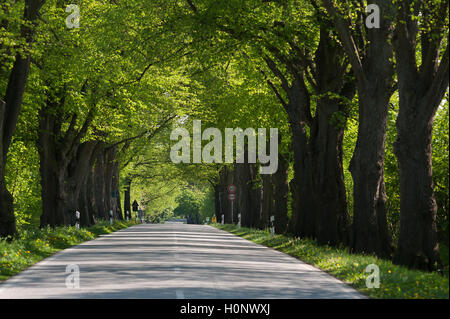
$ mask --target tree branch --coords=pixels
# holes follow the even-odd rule
[[[333,4],[331,0],[322,0],[325,7],[329,13],[332,17],[340,38],[348,56],[351,64],[355,73],[355,76],[361,84],[364,79],[363,67],[361,59],[358,52],[358,49],[355,43],[348,24],[339,14]]]

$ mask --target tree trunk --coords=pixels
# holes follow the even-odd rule
[[[114,197],[113,199],[114,215],[116,219],[120,220],[124,220],[120,200],[120,190],[119,192],[120,187],[119,183],[120,179],[119,174],[119,163],[116,158],[115,160],[114,158],[113,175],[112,185]]]
[[[250,209],[249,213],[250,221],[250,227],[255,228],[259,228],[261,223],[262,211],[262,196],[261,187],[257,184],[260,184],[258,168],[257,164],[249,163],[248,162],[247,167],[249,171],[249,182],[248,180],[249,188],[249,193],[250,197],[249,199]]]
[[[335,245],[339,243],[347,243],[348,227],[348,216],[346,206],[346,196],[342,163],[342,149],[344,125],[346,120],[346,101],[351,100],[355,93],[354,81],[347,79],[347,65],[342,48],[333,41],[331,32],[325,25],[321,28],[319,46],[314,55],[315,69],[315,83],[314,94],[318,96],[315,115],[311,114],[311,95],[305,83],[303,72],[291,67],[294,78],[292,85],[284,85],[288,98],[285,108],[288,114],[293,138],[294,168],[294,178],[291,183],[292,201],[292,217],[289,223],[289,232],[297,236],[317,239],[319,243]],[[281,73],[272,66],[274,73]]]
[[[293,235],[305,238],[316,238],[316,209],[314,205],[314,194],[312,182],[312,176],[311,163],[307,153],[308,148],[306,138],[306,134],[304,126],[295,121],[295,117],[291,116],[291,126],[293,137],[294,165],[294,178],[291,182],[291,188],[293,200],[292,203],[292,216],[290,221],[289,230]]]
[[[250,191],[251,193],[250,177],[250,173],[248,167],[249,163],[235,163],[234,166],[236,179],[235,184],[237,187],[237,197],[235,203],[238,211],[241,215],[241,226],[246,227],[252,227],[251,219],[251,198]]]
[[[286,231],[288,222],[288,191],[289,193],[288,184],[288,167],[289,163],[283,155],[279,154],[278,167],[277,172],[273,175],[272,179],[273,183],[273,188],[274,208],[273,212],[275,219],[274,223],[275,233],[280,234],[284,233]]]
[[[218,222],[220,221],[220,217],[222,213],[221,214],[222,209],[221,200],[221,190],[223,186],[219,183],[214,186],[214,191],[215,209],[215,216]]]
[[[90,168],[86,182],[85,192],[86,194],[86,209],[88,213],[89,219],[89,224],[92,225],[97,224],[98,220],[98,213],[96,208],[95,195],[95,161],[97,158],[97,151],[94,151],[91,158]]]
[[[433,123],[433,119],[429,119],[427,125],[423,125],[423,118],[414,118],[414,112],[407,113],[402,112],[398,119],[398,135],[395,147],[395,151],[399,166],[400,190],[400,229],[398,247],[394,261],[398,264],[424,270],[433,270],[441,264],[438,245],[436,219],[437,207],[433,192],[434,187],[432,173],[432,152],[431,147]]]
[[[224,181],[224,189],[223,198],[225,211],[224,212],[224,222],[227,224],[232,224],[233,222],[233,214],[232,210],[234,210],[235,203],[232,203],[228,198],[228,186],[234,182],[233,179],[233,173],[230,168],[226,167],[226,173]]]
[[[131,219],[131,200],[130,196],[131,188],[131,179],[128,179],[124,182],[126,183],[125,187],[124,196],[124,208],[125,220],[128,216],[129,219]]]
[[[43,106],[39,112],[38,152],[40,159],[41,192],[42,194],[42,214],[40,220],[41,226],[49,225],[52,227],[70,224],[70,221],[64,213],[63,207],[67,197],[64,186],[69,161],[65,152],[61,152],[58,148],[58,143],[56,140],[59,138],[61,126],[61,114],[58,113],[54,114],[51,110],[55,109],[56,105],[51,105],[51,101],[47,101],[47,105]]]
[[[275,216],[274,192],[273,175],[266,174],[262,176],[262,193],[261,214],[259,226],[260,229],[265,229],[269,226],[269,222],[270,216]],[[280,166],[277,168],[280,169]]]
[[[351,247],[354,252],[365,253],[373,253],[384,258],[390,258],[393,250],[393,243],[387,227],[386,206],[386,193],[384,179],[384,158],[388,104],[390,96],[385,88],[379,92],[375,88],[371,88],[366,92],[360,89],[360,111],[358,136],[356,145],[349,169],[353,177],[354,211],[351,239]]]
[[[51,225],[51,227],[75,224],[74,212],[79,209],[78,204],[80,190],[89,171],[92,152],[95,146],[95,142],[87,142],[80,145],[81,138],[85,135],[92,118],[92,111],[88,115],[80,129],[76,129],[77,115],[73,114],[66,132],[62,132],[64,114],[63,110],[65,90],[56,90],[51,94],[47,94],[47,100],[39,111],[38,151],[40,159],[40,167],[43,211],[41,217],[41,226]]]
[[[343,168],[343,147],[344,125],[333,117],[342,116],[346,121],[346,118],[342,111],[345,107],[337,101],[326,97],[319,99],[316,115],[316,126],[312,127],[310,137],[310,152],[309,152],[311,168],[314,205],[316,212],[315,235],[319,244],[337,245],[340,243],[348,244],[348,232],[349,224]],[[346,92],[350,99],[354,92],[350,85],[349,92]]]
[[[94,152],[97,142],[95,141],[89,141],[83,143],[78,147],[77,154],[70,163],[68,167],[68,171],[66,175],[65,184],[67,200],[64,204],[65,205],[64,210],[69,217],[71,221],[74,221],[75,212],[80,211],[80,221],[82,226],[89,226],[89,212],[86,206],[86,197],[82,191],[85,188],[92,162],[91,158]]]
[[[5,179],[5,169],[9,148],[17,123],[18,118],[22,104],[23,96],[28,76],[31,60],[31,56],[28,52],[24,57],[20,53],[16,55],[14,64],[10,74],[4,98],[4,101],[0,101],[0,198],[0,237],[13,236],[16,234],[16,227],[12,195],[7,189]],[[30,50],[34,39],[35,31],[34,25],[40,10],[45,1],[43,0],[25,0],[24,18],[28,23],[21,25],[21,36],[25,41],[27,45],[27,50]]]
[[[2,139],[3,131],[6,102],[0,101],[0,237],[14,236],[16,233],[16,225],[13,207],[13,198],[9,191],[7,190],[6,185],[5,176],[6,156],[6,152],[3,152],[3,137]]]
[[[331,16],[353,71],[357,85],[359,101],[359,125],[357,142],[351,162],[350,169],[353,179],[354,193],[354,207],[353,222],[350,237],[350,245],[353,251],[357,252],[374,253],[381,257],[390,257],[392,253],[392,240],[388,232],[386,216],[386,196],[384,180],[384,159],[387,117],[389,101],[393,91],[393,51],[391,43],[392,37],[392,19],[396,8],[390,1],[374,0],[374,4],[380,8],[380,28],[366,29],[365,38],[360,42],[360,32],[353,32],[348,20],[340,14],[333,1],[329,0],[323,0],[322,2]],[[360,27],[365,28],[363,19],[361,19]]]
[[[449,26],[445,24],[448,13],[448,2],[419,3],[418,5],[405,1],[398,8],[398,20],[395,32],[394,45],[397,61],[396,65],[398,78],[399,106],[399,113],[396,124],[397,128],[397,139],[394,145],[394,151],[397,157],[399,168],[400,190],[400,230],[397,250],[394,259],[395,263],[414,268],[430,271],[442,266],[440,261],[436,221],[437,207],[434,195],[434,187],[432,171],[432,138],[434,119],[437,110],[448,88],[449,80],[449,50],[446,30]],[[421,54],[420,65],[418,59],[417,52]],[[422,12],[420,23],[417,17]]]
[[[98,146],[99,150],[97,154],[94,169],[94,191],[96,210],[99,218],[103,220],[109,220],[109,214],[107,204],[106,182],[105,175],[106,165],[105,160],[105,150],[104,152],[105,142],[100,142]]]

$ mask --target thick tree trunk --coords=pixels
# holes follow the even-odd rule
[[[126,183],[124,193],[124,210],[125,220],[128,216],[129,219],[131,219],[131,200],[130,196],[131,190],[131,181],[132,180],[128,179],[124,182]]]
[[[76,129],[77,115],[73,114],[67,130],[62,132],[64,114],[62,114],[65,94],[65,90],[54,90],[53,94],[48,94],[46,102],[39,111],[38,151],[40,158],[40,167],[43,211],[41,217],[41,226],[51,225],[51,227],[75,224],[75,211],[80,209],[78,203],[80,190],[89,172],[91,157],[96,142],[87,142],[80,145],[81,138],[85,135],[93,114],[91,112],[80,129]]]
[[[234,182],[234,178],[233,173],[230,168],[227,168],[226,178],[225,180],[224,187],[224,191],[223,195],[225,204],[224,205],[225,209],[224,218],[226,224],[231,224],[233,223],[233,219],[234,209],[235,203],[232,203],[228,198],[228,186]]]
[[[222,220],[222,215],[224,215],[224,223],[232,223],[232,219],[231,206],[230,200],[228,198],[228,193],[227,189],[229,184],[232,183],[233,179],[232,173],[228,167],[223,167],[220,173],[220,183],[221,187],[220,198],[220,204],[221,210],[217,220],[219,224]]]
[[[14,236],[16,232],[16,225],[13,207],[13,198],[9,191],[7,190],[5,178],[6,152],[3,152],[3,139],[2,137],[4,129],[3,130],[4,125],[5,109],[6,103],[0,100],[0,237]]]
[[[343,144],[344,128],[343,124],[332,120],[332,117],[341,114],[343,107],[337,102],[326,97],[319,100],[316,115],[316,126],[311,129],[310,146],[311,168],[314,205],[316,212],[315,221],[315,235],[319,244],[337,245],[340,243],[348,244],[348,230],[349,226],[343,168],[343,157],[342,150]]]
[[[251,227],[251,194],[250,173],[248,167],[249,163],[235,163],[234,167],[236,179],[235,184],[237,187],[237,197],[234,205],[237,206],[237,210],[241,215],[241,226],[246,227]]]
[[[95,202],[97,214],[99,218],[104,220],[108,220],[109,216],[108,215],[107,198],[106,185],[105,172],[106,168],[105,157],[105,150],[104,152],[105,142],[100,142],[98,146],[99,150],[97,154],[94,169],[94,192]]]
[[[279,154],[278,169],[276,173],[272,176],[273,186],[274,209],[273,213],[275,218],[274,225],[275,229],[275,233],[280,234],[284,233],[286,231],[288,222],[288,194],[289,190],[288,185],[288,167],[289,163],[283,155]]]
[[[120,182],[119,173],[119,163],[116,158],[114,161],[113,172],[113,176],[112,185],[114,197],[113,199],[114,215],[116,219],[120,220],[124,220],[124,218],[122,212],[121,204],[120,199],[120,193],[119,188],[120,190],[119,180]]]
[[[97,157],[97,153],[95,150],[91,158],[90,168],[86,182],[85,192],[86,194],[86,209],[88,213],[89,219],[89,224],[92,225],[97,224],[98,220],[98,213],[96,209],[95,194],[95,174],[94,176],[95,168],[95,161]]]
[[[250,208],[249,215],[250,219],[249,224],[250,222],[250,227],[255,228],[259,228],[261,224],[262,210],[262,194],[260,184],[258,168],[257,164],[250,163],[246,165],[249,172],[249,182],[248,180],[250,198],[249,199]]]
[[[4,98],[0,103],[0,199],[0,237],[13,236],[16,234],[16,227],[12,195],[7,189],[5,179],[5,169],[8,151],[16,126],[22,104],[23,96],[28,76],[31,60],[29,52],[25,57],[20,54],[16,55],[14,64],[10,74]],[[25,41],[28,46],[27,49],[31,49],[31,46],[34,39],[35,30],[33,26],[37,18],[40,9],[44,3],[44,0],[25,0],[24,19],[29,23],[21,25],[21,36]]]
[[[394,259],[395,263],[423,270],[434,270],[441,266],[439,252],[436,219],[437,208],[434,192],[432,169],[432,137],[434,118],[437,110],[445,94],[448,90],[449,78],[449,51],[445,21],[448,14],[448,2],[419,3],[419,5],[404,1],[398,9],[398,25],[395,31],[394,45],[397,61],[396,65],[398,78],[399,106],[399,114],[397,118],[397,138],[394,148],[399,167],[400,191],[400,230],[397,250]],[[423,18],[420,22],[416,18],[419,12],[424,13]],[[417,52],[421,53],[420,67],[417,57]],[[433,25],[433,28],[423,28],[422,25]],[[446,45],[445,51],[441,49]]]
[[[358,33],[353,33],[347,19],[340,14],[333,1],[323,0],[322,2],[331,16],[351,66],[357,83],[359,102],[359,125],[357,142],[350,166],[350,170],[353,178],[354,194],[354,209],[352,230],[350,236],[350,245],[353,251],[357,252],[374,253],[381,257],[390,257],[392,253],[392,240],[388,232],[386,217],[386,197],[384,179],[384,159],[386,128],[389,101],[393,91],[393,51],[391,42],[392,38],[392,18],[396,9],[390,1],[374,0],[374,4],[380,8],[380,28],[366,29],[366,39],[361,42],[353,36]]]
[[[89,212],[86,206],[86,197],[83,193],[86,186],[86,182],[88,177],[92,162],[91,158],[94,152],[97,142],[95,141],[89,141],[81,144],[78,148],[76,157],[73,158],[68,167],[68,171],[66,175],[65,184],[67,200],[64,204],[64,213],[68,215],[72,225],[75,220],[74,216],[76,211],[80,211],[80,221],[82,226],[89,226]]]
[[[122,210],[121,208],[119,190],[119,167],[116,159],[117,153],[117,146],[108,146],[103,141],[98,144],[98,150],[95,163],[94,170],[95,198],[95,202],[97,209],[99,218],[105,220],[109,220],[111,211],[113,215],[113,219],[123,220]]]
[[[40,159],[41,193],[42,191],[42,214],[40,220],[41,226],[49,225],[52,227],[70,224],[70,220],[64,213],[64,203],[67,197],[64,186],[69,160],[65,154],[60,152],[57,146],[58,144],[56,140],[60,133],[61,125],[60,121],[61,117],[60,114],[53,114],[50,110],[54,109],[53,105],[49,107],[43,106],[39,112],[38,150]]]
[[[288,97],[288,103],[282,101],[288,115],[293,138],[294,168],[294,178],[291,182],[292,204],[292,217],[289,222],[288,231],[297,236],[317,239],[322,244],[335,244],[347,242],[348,217],[346,207],[346,195],[343,177],[342,158],[343,127],[346,119],[346,101],[351,100],[355,93],[354,81],[347,77],[348,64],[345,59],[343,49],[334,41],[332,33],[325,22],[320,31],[320,40],[318,48],[314,54],[314,81],[309,81],[314,90],[313,94],[319,97],[314,115],[311,111],[312,100],[310,90],[305,83],[305,70],[298,70],[298,66],[292,66],[287,59],[279,58],[286,64],[294,79],[291,85],[287,81],[273,63],[268,62],[269,67],[281,78],[283,88],[286,92]],[[300,48],[291,54],[296,55]],[[303,65],[303,61],[299,61],[298,65]],[[336,118],[342,121],[333,122]]]
[[[220,222],[220,217],[222,213],[221,214],[222,209],[221,200],[221,190],[223,186],[219,183],[214,186],[214,193],[215,211],[215,216],[218,222],[219,220]]]
[[[13,198],[9,191],[7,190],[4,175],[1,175],[0,178],[0,237],[5,237],[9,236],[13,237],[16,233],[16,225],[13,207]],[[5,170],[0,163],[0,175]]]
[[[293,137],[294,165],[294,178],[291,182],[292,199],[292,215],[289,227],[289,232],[296,236],[307,238],[315,238],[316,222],[316,208],[314,205],[314,194],[312,180],[311,160],[307,155],[308,145],[306,139],[306,134],[304,126],[300,124],[296,121],[294,122],[295,117],[291,117],[291,126]]]
[[[371,87],[367,92],[360,90],[360,111],[358,137],[354,153],[349,168],[353,178],[354,208],[354,213],[351,238],[351,247],[354,252],[374,253],[381,257],[387,258],[391,257],[393,249],[393,243],[387,227],[386,206],[386,193],[384,179],[384,158],[388,104],[390,95],[386,87],[379,91]],[[368,86],[373,85],[367,82]]]
[[[439,253],[436,222],[437,205],[434,196],[432,170],[432,153],[431,146],[433,121],[432,119],[423,127],[423,119],[411,118],[416,114],[412,112],[407,115],[403,113],[398,117],[398,136],[395,146],[395,151],[399,166],[400,190],[400,207],[401,211],[398,247],[395,258],[396,263],[423,270],[433,270],[441,264]]]
[[[261,229],[265,229],[269,226],[269,222],[270,216],[275,216],[274,191],[274,186],[273,182],[274,180],[273,175],[265,174],[267,175],[262,175],[262,192],[261,213],[259,227]],[[277,168],[280,169],[280,166]]]

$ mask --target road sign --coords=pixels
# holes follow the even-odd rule
[[[138,204],[136,200],[135,199],[132,205],[133,211],[137,212],[138,210],[139,205]]]
[[[230,193],[229,195],[228,193],[228,199],[232,201],[234,201],[236,199],[236,195],[234,193]]]
[[[228,191],[228,193],[233,194],[235,194],[237,190],[237,188],[234,184],[230,184],[227,189]]]
[[[274,216],[270,216],[270,228],[271,236],[273,237],[275,234],[275,229],[274,222],[275,218]]]

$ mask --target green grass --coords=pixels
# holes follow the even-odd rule
[[[283,235],[277,235],[273,237],[266,231],[244,228],[239,229],[234,225],[212,224],[216,228],[224,230],[259,244],[278,250],[323,270],[353,287],[370,298],[409,299],[449,299],[448,258],[448,246],[442,246],[442,258],[447,266],[445,275],[414,270],[401,266],[395,265],[389,260],[380,259],[372,255],[352,254],[345,248],[338,248],[327,246],[319,246],[315,241],[296,238]],[[380,287],[370,289],[366,287],[366,278],[372,273],[366,273],[365,269],[370,264],[376,264],[380,271]]]
[[[126,228],[135,224],[134,222],[117,221],[112,225],[107,222],[101,221],[96,225],[86,228],[78,229],[74,227],[57,227],[53,229],[49,227],[39,229],[33,228],[20,230],[20,236],[10,242],[4,240],[0,240],[0,281],[5,280],[45,258],[59,251],[89,240],[96,239],[99,235],[108,234],[118,230]]]

